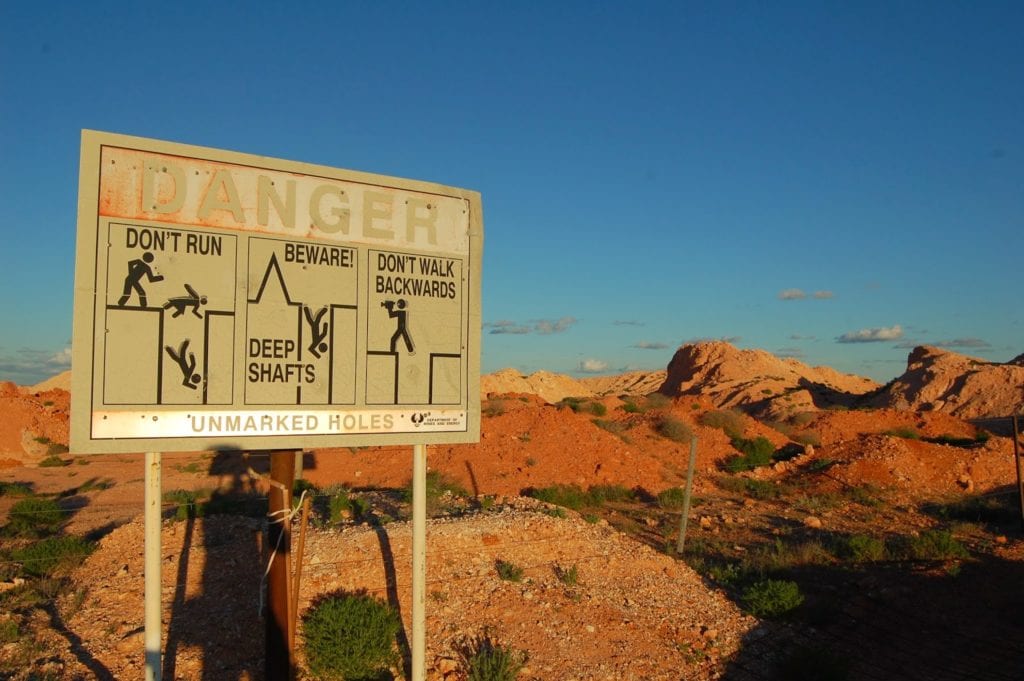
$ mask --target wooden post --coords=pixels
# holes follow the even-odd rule
[[[310,497],[303,498],[301,521],[297,549],[295,555],[295,563],[290,602],[290,609],[289,646],[293,653],[295,649],[295,640],[297,625],[298,602],[302,576],[304,547],[310,509]]]
[[[1014,415],[1012,418],[1012,427],[1014,446],[1014,454],[1017,479],[1017,484],[1021,517],[1021,526],[1024,530],[1024,471],[1022,471],[1023,462],[1020,455],[1018,416]]]
[[[677,556],[682,556],[684,548],[691,498],[692,485],[694,473],[696,457],[697,441],[697,437],[691,437],[690,450],[686,485],[684,493],[684,502],[682,514],[680,522],[680,530],[676,550]]]
[[[291,510],[291,492],[294,480],[296,454],[294,450],[270,451],[271,488],[269,492],[268,525],[268,549],[271,556],[267,584],[266,643],[266,681],[291,681],[293,668],[292,651],[289,645],[290,583],[289,564],[290,546],[289,517]]]

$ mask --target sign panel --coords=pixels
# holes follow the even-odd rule
[[[474,442],[479,440],[479,362],[482,219],[479,193],[433,184],[106,133],[83,131],[80,178],[72,381],[71,449],[75,452],[177,451],[221,447],[256,449]]]

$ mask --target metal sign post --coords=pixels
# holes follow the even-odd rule
[[[426,478],[427,462],[426,445],[418,444],[413,447],[413,459],[412,560],[412,681],[424,681],[426,672],[425,651],[425,595],[426,573]]]
[[[147,452],[145,456],[144,531],[144,629],[145,651],[145,681],[161,681],[162,674],[161,651],[161,599],[162,595],[161,552],[161,454],[157,452]]]

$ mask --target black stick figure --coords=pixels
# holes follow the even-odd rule
[[[164,280],[163,276],[154,274],[150,265],[155,258],[151,252],[145,251],[141,259],[134,259],[128,262],[128,273],[124,281],[123,294],[118,302],[118,307],[124,307],[129,299],[133,290],[137,292],[139,299],[140,307],[146,308],[147,303],[146,293],[141,284],[142,279],[146,278],[149,282],[156,282]]]
[[[201,377],[198,373],[194,373],[196,366],[196,359],[194,353],[188,351],[188,347],[190,343],[190,339],[184,339],[176,353],[171,346],[165,346],[165,349],[170,356],[178,365],[183,375],[184,379],[182,385],[191,389],[197,389]],[[185,358],[186,352],[188,356],[187,361]]]
[[[163,305],[163,309],[175,309],[172,318],[176,318],[184,313],[185,309],[191,307],[194,315],[202,320],[202,315],[198,312],[199,306],[207,303],[207,297],[199,295],[187,282],[184,286],[189,295],[171,298]]]
[[[321,322],[328,309],[326,306],[319,310],[314,317],[309,306],[303,306],[303,311],[306,319],[310,327],[312,339],[308,348],[309,352],[319,359],[321,357],[321,353],[326,352],[329,346],[324,341],[328,334],[329,328],[326,322],[321,325]]]
[[[399,299],[397,302],[388,300],[381,303],[381,306],[387,308],[390,318],[397,318],[397,328],[390,341],[390,351],[395,353],[397,345],[399,339],[403,339],[409,355],[415,354],[412,340],[408,332],[407,325],[407,320],[408,312],[405,308],[407,302],[403,299]]]

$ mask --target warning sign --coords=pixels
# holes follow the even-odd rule
[[[225,446],[253,449],[379,444],[472,442],[479,437],[479,293],[482,228],[479,194],[449,187],[85,130],[82,143],[73,353],[72,444],[73,451],[173,451]]]

